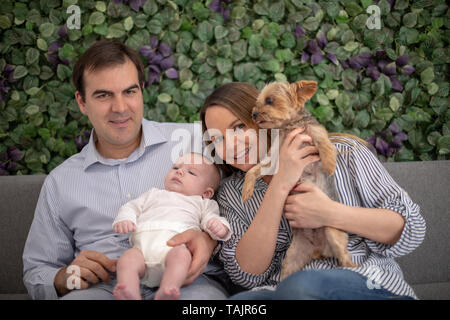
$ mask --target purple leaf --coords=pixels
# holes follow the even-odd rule
[[[298,25],[296,25],[294,33],[295,38],[297,39],[304,36],[306,33],[303,27],[302,27]]]
[[[392,122],[390,126],[387,128],[394,134],[398,134],[400,132],[400,128],[398,124],[396,122]]]
[[[399,80],[395,77],[391,76],[390,78],[392,85],[392,89],[393,89],[400,92],[404,90],[403,89],[402,85]]]
[[[366,75],[373,79],[371,80],[377,81],[380,75],[380,73],[377,67],[375,66],[370,66],[366,68]]]
[[[223,16],[225,20],[229,20],[230,18],[230,10],[228,9],[224,9],[222,13],[222,17]]]
[[[161,61],[159,65],[160,65],[161,69],[164,70],[168,69],[173,66],[175,62],[173,57],[171,56],[169,56]]]
[[[159,68],[157,67],[159,66],[153,65],[149,65],[149,72],[155,73],[159,75],[161,74],[161,72]]]
[[[63,46],[61,42],[59,41],[55,41],[51,43],[48,47],[48,52],[54,53],[52,52],[58,52],[58,49],[62,47]]]
[[[326,37],[324,32],[322,31],[320,31],[316,37],[318,46],[322,49],[328,44],[328,41]]]
[[[152,47],[148,46],[142,46],[139,50],[139,51],[142,56],[147,57],[152,53],[154,52],[154,49]]]
[[[377,50],[375,54],[377,58],[383,58],[385,56],[386,52],[385,50]]]
[[[178,77],[178,72],[173,68],[169,68],[169,69],[165,71],[166,76],[171,79],[177,79]]]
[[[221,6],[222,8],[221,1],[219,0],[213,0],[208,6],[209,9],[214,12],[220,12]]]
[[[138,12],[141,7],[143,7],[146,1],[147,0],[129,0],[130,6],[134,11]]]
[[[7,164],[6,169],[7,170],[10,172],[14,171],[16,168],[18,164],[16,162],[12,161],[11,161]]]
[[[375,146],[378,152],[379,153],[383,155],[387,155],[389,151],[389,146],[387,142],[380,138],[378,138],[377,137]]]
[[[408,137],[403,131],[401,131],[397,133],[394,138],[401,141],[405,141],[409,138]]]
[[[13,146],[9,146],[11,147],[8,147],[8,151],[9,157],[12,161],[20,161],[24,156],[25,152],[21,151],[17,148]]]
[[[314,53],[311,57],[311,65],[315,65],[320,63],[323,59],[323,56],[321,52],[317,52],[319,53]]]
[[[340,63],[343,69],[345,69],[349,68],[348,60],[339,60]]]
[[[384,68],[382,70],[383,73],[390,76],[396,74],[396,66],[395,62],[392,62],[384,66]]]
[[[154,64],[158,64],[163,60],[163,56],[159,53],[151,53],[148,58],[149,63]]]
[[[360,65],[364,67],[367,67],[372,59],[372,54],[367,52],[365,52],[357,55],[357,60]]]
[[[384,70],[383,69],[387,64],[389,64],[389,61],[385,60],[379,60],[377,64],[377,65],[380,70]]]
[[[355,56],[348,58],[348,63],[350,66],[351,67],[356,70],[360,70],[362,67],[362,66],[359,62],[357,57]]]
[[[318,45],[316,40],[310,40],[308,43],[306,50],[311,54],[320,53],[321,53],[321,51]]]
[[[338,65],[338,61],[336,56],[335,54],[327,53],[326,54],[326,58],[327,58],[331,61],[336,65]]]
[[[403,65],[402,72],[404,74],[409,75],[415,72],[415,68],[410,65],[405,65],[404,67]]]
[[[309,61],[310,57],[310,55],[305,51],[303,51],[302,54],[301,58],[301,62],[304,62],[302,63]]]
[[[407,54],[406,54],[399,56],[396,60],[396,62],[397,66],[401,67],[407,64],[409,59],[409,55]]]
[[[367,142],[373,145],[375,145],[376,137],[374,134],[373,136],[372,136],[366,140]]]
[[[159,42],[157,37],[155,36],[151,36],[150,39],[150,47],[153,49],[157,48]]]
[[[58,35],[59,37],[64,39],[67,38],[67,29],[66,25],[63,25],[63,26],[59,28],[58,33]]]
[[[160,43],[159,50],[160,53],[165,57],[169,56],[170,54],[171,56],[172,51],[170,47],[165,43]]]

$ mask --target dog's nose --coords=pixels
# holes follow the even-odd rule
[[[252,115],[253,119],[256,119],[259,113],[257,112],[253,112]]]

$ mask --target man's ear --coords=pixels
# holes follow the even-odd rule
[[[314,95],[317,89],[317,83],[318,82],[314,81],[301,80],[292,84],[293,88],[296,95],[298,101],[298,105],[303,106],[306,102],[308,100]]]
[[[75,94],[75,98],[79,107],[80,111],[84,114],[87,114],[86,105],[85,107],[85,102],[80,92],[78,91],[76,91]]]
[[[213,197],[214,193],[214,192],[213,188],[209,187],[203,192],[202,197],[204,199],[206,198],[211,199]]]

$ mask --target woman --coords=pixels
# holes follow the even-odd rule
[[[313,146],[299,147],[306,142],[311,142],[311,138],[298,129],[291,132],[280,147],[279,166],[275,174],[257,180],[252,198],[245,203],[240,200],[245,173],[254,166],[250,161],[250,150],[258,149],[260,137],[252,138],[249,129],[257,129],[250,118],[259,91],[247,83],[229,83],[218,88],[206,99],[200,114],[204,130],[214,129],[216,133],[210,139],[214,147],[215,156],[230,161],[220,165],[231,176],[225,180],[217,196],[222,215],[230,222],[234,234],[230,240],[223,244],[219,256],[233,282],[247,289],[258,289],[237,294],[232,298],[239,299],[410,299],[417,298],[410,286],[404,281],[402,273],[394,258],[412,252],[424,239],[425,223],[420,214],[420,208],[412,202],[407,193],[396,184],[378,160],[366,147],[356,140],[344,138],[335,143],[338,153],[335,177],[340,203],[333,201],[318,188],[305,182],[295,188],[301,193],[290,195],[289,191],[294,188],[306,166],[319,160],[317,148]],[[349,233],[348,249],[357,268],[339,268],[336,258],[313,260],[300,271],[293,274],[280,283],[281,264],[290,243],[293,228],[318,228],[326,225]],[[236,145],[245,140],[244,147]]]

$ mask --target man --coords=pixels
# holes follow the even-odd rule
[[[113,299],[112,293],[115,283],[115,262],[129,246],[127,235],[114,234],[112,223],[120,207],[125,203],[153,187],[162,187],[165,174],[172,165],[170,155],[175,143],[169,140],[174,124],[151,122],[143,119],[143,101],[142,92],[145,79],[142,61],[137,53],[118,41],[99,41],[92,45],[80,58],[74,67],[73,78],[76,89],[75,97],[82,113],[87,115],[94,128],[89,142],[81,152],[69,158],[48,175],[43,185],[23,254],[24,272],[24,282],[32,299],[50,299],[60,297],[64,299]],[[180,299],[225,299],[227,294],[223,287],[203,273],[216,244],[205,232],[189,230],[172,238],[170,245],[186,244],[193,256],[186,287],[182,288]],[[143,299],[152,299],[156,288],[141,287]],[[209,269],[220,273],[220,269],[210,264]]]

